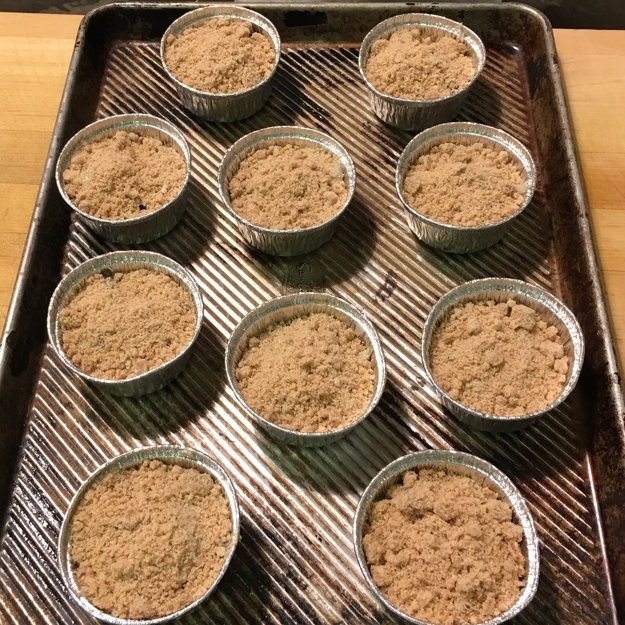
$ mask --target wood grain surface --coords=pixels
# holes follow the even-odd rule
[[[591,224],[613,331],[616,340],[620,371],[624,372],[625,342],[625,31],[554,30],[559,60],[563,73],[578,153],[588,201]]]
[[[0,13],[0,191],[2,199],[0,206],[0,327],[3,327],[34,205],[61,96],[77,30],[81,17],[74,15],[57,15]],[[559,58],[563,73],[590,210],[590,214],[610,315],[619,353],[625,356],[625,31],[556,30],[555,35]]]

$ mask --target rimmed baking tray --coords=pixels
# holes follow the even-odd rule
[[[260,114],[235,124],[207,124],[184,110],[157,57],[159,37],[173,20],[196,5],[114,5],[91,12],[81,27],[2,344],[0,359],[0,503],[4,518],[0,551],[0,621],[12,623],[86,623],[90,620],[71,603],[59,577],[55,544],[64,512],[82,480],[99,465],[120,452],[150,444],[185,444],[212,454],[232,476],[241,502],[241,542],[217,594],[186,618],[185,622],[322,624],[387,622],[359,573],[349,534],[359,495],[381,467],[407,452],[429,448],[459,449],[483,457],[505,472],[523,493],[534,516],[541,541],[541,580],[535,600],[515,622],[538,624],[616,623],[625,613],[625,558],[621,544],[625,515],[623,403],[550,26],[537,11],[517,5],[299,4],[249,5],[275,22],[285,46],[273,94]],[[182,130],[194,154],[189,207],[180,224],[164,238],[141,247],[169,255],[188,268],[200,284],[205,304],[204,326],[185,373],[165,389],[143,398],[114,398],[86,385],[63,368],[46,341],[45,312],[58,280],[83,260],[119,247],[95,236],[69,211],[54,186],[53,167],[61,147],[79,128],[106,115],[139,111],[162,116]],[[386,17],[407,11],[430,11],[461,21],[485,39],[487,66],[459,119],[495,125],[517,137],[531,150],[540,174],[535,199],[502,242],[490,250],[466,256],[446,254],[424,247],[408,230],[393,185],[394,167],[411,134],[386,128],[371,114],[357,68],[358,44],[369,29]],[[522,278],[558,294],[579,318],[587,342],[587,356],[577,391],[560,407],[533,427],[506,435],[471,431],[444,410],[424,378],[419,345],[425,316],[441,294],[462,281],[491,276]],[[378,329],[388,362],[388,387],[375,413],[344,440],[320,449],[294,449],[266,439],[238,407],[224,379],[224,344],[238,321],[256,305],[278,294],[309,289],[331,292],[362,307]],[[300,124],[330,133],[350,150],[358,171],[357,191],[331,242],[307,256],[284,261],[248,250],[219,198],[216,174],[221,157],[234,141],[254,129],[277,124]]]

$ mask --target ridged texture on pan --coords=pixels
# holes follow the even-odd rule
[[[385,619],[361,574],[352,547],[351,528],[358,499],[373,476],[389,462],[409,452],[427,448],[460,449],[486,458],[510,477],[522,493],[534,517],[541,542],[541,577],[536,597],[514,623],[528,625],[613,623],[584,433],[586,426],[576,393],[537,425],[513,434],[483,434],[460,423],[442,408],[432,387],[426,384],[419,349],[423,325],[429,309],[445,291],[465,280],[495,275],[521,278],[552,290],[559,288],[551,263],[548,197],[539,182],[535,198],[496,247],[468,256],[445,255],[420,244],[408,229],[394,187],[394,168],[411,135],[383,127],[371,112],[357,65],[358,46],[286,45],[271,98],[258,116],[233,125],[203,124],[179,105],[177,94],[161,68],[157,43],[123,42],[110,49],[97,117],[142,109],[174,121],[184,131],[194,155],[189,208],[181,223],[167,236],[146,247],[168,254],[189,268],[200,285],[205,302],[205,323],[184,373],[163,390],[139,399],[112,398],[68,374],[49,347],[45,352],[23,444],[0,559],[0,620],[23,623],[90,623],[68,598],[59,575],[55,546],[63,514],[82,480],[102,462],[125,450],[152,443],[186,444],[213,454],[233,478],[241,506],[241,539],[228,571],[214,595],[183,623],[289,623],[302,625],[377,624]],[[238,406],[227,384],[223,365],[225,344],[238,321],[258,304],[281,293],[301,288],[327,290],[361,306],[378,330],[387,361],[387,387],[377,409],[345,439],[319,449],[296,449],[268,442]],[[341,142],[354,158],[359,177],[356,192],[331,241],[311,256],[285,261],[250,251],[243,243],[234,220],[221,204],[216,181],[217,167],[230,144],[247,133],[263,126],[296,123],[319,128]],[[513,47],[489,47],[486,67],[469,98],[461,118],[501,127],[531,148],[540,173],[545,166],[536,150],[523,55]],[[76,221],[65,254],[64,274],[86,259],[110,249]]]

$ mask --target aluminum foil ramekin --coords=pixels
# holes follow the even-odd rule
[[[538,587],[540,564],[538,537],[532,516],[521,494],[508,477],[493,465],[478,457],[463,452],[440,450],[430,450],[410,454],[396,460],[389,464],[373,478],[361,497],[355,515],[353,529],[353,540],[357,561],[368,585],[378,601],[392,613],[415,625],[436,625],[409,616],[388,601],[380,591],[371,577],[362,546],[363,533],[372,503],[382,497],[392,486],[400,481],[402,475],[408,470],[431,469],[441,469],[451,473],[472,477],[497,493],[510,504],[513,511],[513,518],[522,527],[524,537],[521,547],[527,563],[526,584],[515,604],[505,612],[493,619],[475,625],[500,625],[517,615],[530,603]]]
[[[183,105],[198,116],[210,121],[221,122],[231,122],[243,119],[251,116],[260,110],[270,95],[274,76],[278,65],[281,51],[281,41],[277,30],[271,21],[255,11],[226,3],[222,5],[211,5],[191,11],[174,21],[165,32],[161,40],[160,51],[161,62],[166,72],[175,85]],[[171,35],[177,35],[188,27],[212,18],[232,18],[252,23],[254,31],[264,34],[270,40],[275,52],[275,61],[270,74],[258,84],[246,90],[228,94],[206,92],[182,83],[169,69],[165,60],[165,51],[167,44],[167,38]]]
[[[501,239],[511,226],[513,221],[530,203],[535,191],[537,176],[535,164],[529,150],[513,137],[504,131],[489,126],[467,122],[452,122],[427,129],[416,136],[408,144],[400,157],[396,170],[395,182],[398,195],[404,207],[408,226],[417,237],[428,245],[448,252],[467,253],[478,251],[494,245]],[[403,193],[404,178],[408,170],[418,158],[431,150],[434,146],[448,142],[469,145],[478,141],[495,150],[505,150],[517,166],[526,186],[523,202],[516,211],[504,219],[494,223],[474,227],[456,226],[435,221],[419,213],[407,203]]]
[[[58,545],[58,555],[61,577],[73,600],[89,615],[112,625],[156,625],[178,618],[198,605],[210,596],[219,583],[229,565],[238,542],[240,521],[237,497],[233,484],[225,470],[211,457],[195,449],[165,445],[144,448],[124,453],[108,461],[88,477],[72,499],[60,530]],[[103,612],[94,606],[82,593],[73,576],[69,552],[72,525],[75,514],[87,491],[95,484],[113,472],[139,465],[147,460],[160,460],[167,464],[174,464],[187,468],[194,468],[201,472],[210,474],[222,487],[229,504],[232,522],[232,536],[221,571],[212,584],[200,598],[174,613],[169,615],[152,619],[127,619],[115,617]]]
[[[185,212],[187,203],[187,192],[191,167],[191,152],[183,135],[175,126],[160,118],[143,114],[125,114],[106,118],[95,122],[82,129],[67,142],[58,159],[55,173],[57,186],[63,198],[89,226],[104,238],[123,244],[147,242],[163,236],[175,226]],[[163,207],[135,218],[120,220],[98,218],[83,211],[75,205],[66,193],[63,172],[69,167],[71,160],[78,150],[97,139],[101,139],[110,136],[121,130],[159,139],[179,152],[184,159],[186,168],[186,177],[178,194]]]
[[[483,70],[486,58],[485,47],[478,35],[462,24],[444,17],[427,14],[411,13],[388,18],[375,26],[365,37],[361,45],[359,56],[359,70],[369,93],[370,105],[375,115],[387,124],[406,130],[419,130],[438,124],[450,121],[456,116],[464,104],[471,88]],[[377,39],[389,37],[393,31],[408,27],[415,27],[425,34],[450,36],[459,41],[464,42],[467,46],[475,68],[475,74],[472,80],[460,90],[443,98],[428,100],[414,100],[390,96],[381,92],[372,85],[366,76],[365,69],[371,46]]]
[[[442,404],[461,421],[478,429],[494,432],[513,431],[527,426],[538,420],[544,414],[560,405],[568,396],[576,385],[584,359],[584,339],[581,328],[572,312],[558,299],[544,289],[519,280],[503,278],[487,278],[467,282],[452,289],[442,296],[434,306],[425,321],[422,338],[422,354],[424,370],[430,382],[440,397]],[[487,301],[503,302],[512,299],[537,311],[541,318],[557,328],[564,341],[564,351],[569,360],[569,367],[566,384],[559,396],[553,403],[539,411],[519,416],[498,416],[480,412],[465,406],[448,395],[437,383],[433,376],[430,365],[430,351],[431,339],[447,312],[454,306],[468,302]]]
[[[342,145],[331,137],[317,130],[295,126],[278,126],[263,129],[250,133],[234,143],[226,153],[221,163],[218,176],[220,194],[225,205],[236,219],[243,238],[249,245],[264,252],[279,256],[295,256],[313,251],[325,243],[332,237],[340,217],[351,201],[356,186],[356,170],[350,155]],[[231,206],[228,186],[231,180],[238,170],[241,162],[250,150],[275,144],[279,145],[292,144],[319,147],[335,155],[340,161],[347,189],[347,197],[342,207],[329,219],[318,225],[302,229],[284,230],[269,229],[253,224],[239,216]]]
[[[374,410],[382,395],[386,380],[386,370],[383,350],[375,328],[362,312],[350,303],[333,295],[321,293],[302,293],[279,297],[262,304],[245,316],[235,328],[227,344],[225,358],[227,378],[237,401],[244,411],[262,428],[274,438],[289,444],[306,447],[323,445],[342,438],[360,423]],[[236,368],[243,354],[246,350],[249,338],[256,336],[271,324],[316,312],[327,313],[344,322],[354,330],[370,351],[375,373],[375,386],[372,398],[366,410],[356,419],[342,428],[320,433],[300,432],[279,426],[264,418],[249,407],[240,393],[235,373]]]
[[[83,263],[69,273],[59,284],[54,292],[48,309],[47,324],[49,340],[56,353],[65,365],[77,375],[102,390],[114,395],[129,396],[138,396],[153,392],[165,386],[182,372],[189,358],[191,349],[200,333],[203,317],[203,303],[200,290],[191,274],[175,261],[161,254],[145,251],[119,251],[98,256]],[[62,349],[58,316],[63,304],[80,288],[87,276],[100,272],[131,271],[138,269],[147,269],[165,273],[186,289],[193,299],[196,315],[196,324],[193,336],[188,345],[172,360],[142,374],[123,380],[109,380],[93,377],[83,372],[67,357]]]

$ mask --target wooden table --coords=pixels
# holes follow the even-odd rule
[[[3,326],[30,221],[71,54],[80,16],[0,13],[0,189],[2,200],[0,204],[0,327]],[[620,355],[625,357],[625,32],[556,30],[555,35],[559,57],[563,71],[590,209],[592,224],[613,328]]]

